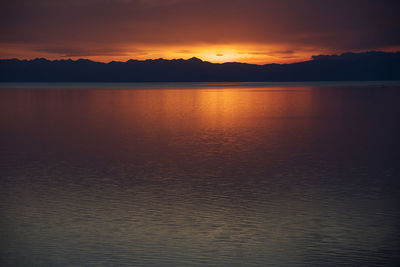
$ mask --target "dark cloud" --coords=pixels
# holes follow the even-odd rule
[[[64,0],[14,0],[1,2],[0,21],[0,42],[4,44],[33,45],[48,51],[64,48],[63,54],[83,54],[94,52],[87,47],[97,46],[95,53],[124,53],[123,47],[172,45],[179,46],[188,46],[196,44],[244,44],[281,45],[287,47],[287,51],[307,49],[338,50],[358,50],[381,49],[400,45],[400,31],[399,0],[306,0],[302,1],[294,0]],[[69,47],[74,47],[73,53],[67,51]]]
[[[44,47],[40,47],[35,49],[31,49],[39,52],[43,52],[51,54],[58,54],[64,57],[73,57],[96,56],[127,56],[128,52],[117,50],[110,48],[88,48],[80,47],[76,48],[62,47],[50,47],[48,48]],[[136,49],[138,50],[130,50],[129,53],[134,53],[138,55],[147,55],[148,53],[147,51]]]

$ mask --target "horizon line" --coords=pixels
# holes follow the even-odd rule
[[[0,60],[10,60],[27,61],[44,60],[52,62],[59,61],[70,61],[74,62],[81,61],[90,61],[90,62],[107,64],[114,63],[126,63],[130,61],[142,62],[151,61],[162,61],[160,60],[169,61],[200,61],[206,63],[216,64],[220,65],[225,64],[230,64],[234,63],[239,64],[256,65],[260,66],[269,65],[286,65],[299,63],[311,61],[315,60],[316,57],[327,56],[325,57],[333,56],[331,57],[338,56],[342,56],[348,54],[359,54],[378,53],[382,53],[393,54],[400,53],[400,51],[394,51],[372,50],[368,50],[370,51],[356,52],[351,51],[335,54],[324,54],[312,55],[309,60],[305,60],[288,63],[268,63],[262,64],[242,62],[237,61],[217,62],[213,62],[201,59],[201,58],[194,56],[190,58],[186,59],[182,58],[176,58],[168,59],[160,57],[160,58],[137,59],[131,58],[124,61],[113,60],[109,61],[98,61],[87,58],[81,58],[73,59],[70,57],[51,59],[43,57],[27,58],[16,58],[18,57],[10,58],[0,58]]]

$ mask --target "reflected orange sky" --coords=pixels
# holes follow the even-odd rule
[[[168,144],[170,149],[183,150],[189,146],[194,152],[201,143],[205,154],[215,153],[215,146],[209,144],[222,144],[226,149],[234,151],[254,149],[269,138],[262,140],[249,133],[259,130],[272,138],[277,137],[276,133],[287,127],[287,120],[280,120],[276,118],[309,117],[313,115],[312,94],[311,87],[286,88],[282,87],[241,89],[237,88],[216,88],[212,86],[206,86],[200,89],[191,90],[185,89],[145,89],[95,90],[75,89],[45,90],[39,93],[34,90],[6,90],[0,102],[0,120],[6,128],[16,129],[32,137],[35,143],[45,143],[74,153],[82,149],[81,142],[90,148],[91,157],[113,157],[121,151],[113,149],[114,146],[123,147],[134,142],[137,146],[149,139],[156,140],[150,144],[156,146]],[[298,127],[309,127],[300,119]],[[125,156],[129,158],[132,154],[124,154],[117,157]],[[98,150],[98,144],[102,144],[103,150]],[[33,125],[48,125],[37,127],[30,127]],[[210,145],[209,149],[204,149],[206,144]],[[58,140],[54,141],[54,136],[59,136]],[[286,142],[298,142],[294,139]],[[13,110],[12,114],[5,111]]]
[[[149,134],[154,133],[154,124],[163,131],[183,132],[202,129],[216,129],[220,130],[247,127],[256,127],[259,119],[297,116],[304,117],[312,115],[312,92],[311,87],[296,87],[292,88],[282,87],[249,88],[245,89],[214,87],[210,85],[199,89],[193,90],[169,88],[160,89],[79,90],[63,89],[52,91],[44,90],[40,97],[34,91],[22,90],[20,94],[10,92],[10,99],[6,93],[0,103],[5,108],[11,109],[12,103],[24,103],[23,107],[12,116],[3,113],[0,119],[8,121],[25,120],[22,126],[42,114],[53,114],[59,119],[53,123],[66,125],[67,129],[62,129],[61,125],[48,131],[70,131],[68,123],[74,123],[74,128],[81,129],[85,128],[88,118],[94,118],[89,122],[102,127],[99,132],[107,132],[122,128],[130,132],[130,126],[135,125],[135,131],[145,131]],[[74,119],[64,117],[71,113],[75,114]],[[103,125],[103,120],[116,125]],[[60,97],[64,101],[60,105]],[[86,122],[78,126],[82,121]]]
[[[204,129],[239,129],[243,127],[256,126],[259,119],[293,116],[306,117],[312,115],[312,92],[311,87],[299,87],[291,88],[283,87],[238,89],[218,88],[206,87],[197,90],[177,89],[172,88],[168,89],[120,90],[103,90],[89,91],[88,100],[86,104],[91,112],[96,112],[93,117],[107,118],[118,125],[106,127],[110,129],[124,127],[128,128],[134,122],[149,134],[154,133],[154,125],[158,125],[163,131],[182,132]]]

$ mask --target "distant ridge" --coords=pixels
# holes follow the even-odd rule
[[[147,60],[129,60],[125,62],[117,62],[113,61],[108,63],[97,62],[85,59],[73,60],[49,60],[42,58],[31,60],[5,59],[0,60],[0,82],[224,82],[303,81],[348,81],[355,80],[359,81],[376,80],[400,80],[400,52],[386,52],[372,51],[360,53],[346,53],[339,55],[323,55],[313,56],[311,60],[303,62],[288,64],[274,64],[258,65],[242,63],[210,63],[194,57],[187,60],[180,59],[168,60],[163,59]]]

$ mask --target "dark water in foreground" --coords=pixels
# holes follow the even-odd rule
[[[400,168],[399,164],[400,132],[400,87],[371,85],[353,86],[215,86],[211,85],[175,89],[172,85],[161,88],[77,89],[0,89],[0,157],[1,266],[302,266],[398,266],[400,262]]]

